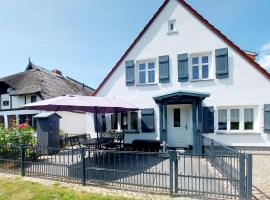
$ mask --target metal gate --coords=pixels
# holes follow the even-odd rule
[[[170,151],[170,159],[171,177],[170,181],[171,187],[170,194],[173,195],[195,196],[200,197],[225,198],[252,199],[252,156],[233,149],[226,149],[229,147],[216,145],[213,141],[210,146],[206,146],[204,150],[204,154],[195,154],[184,152],[182,153],[174,151]]]

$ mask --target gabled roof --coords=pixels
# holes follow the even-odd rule
[[[256,69],[261,73],[269,80],[270,80],[270,74],[262,67],[255,61],[251,58],[242,50],[215,27],[211,24],[201,15],[194,9],[184,0],[177,0],[181,5],[200,21],[220,38],[228,45],[232,48],[237,52],[248,62]],[[115,65],[96,90],[94,94],[95,96],[108,80],[113,73],[120,65],[125,59],[129,53],[135,46],[150,27],[169,2],[171,0],[165,0],[164,2],[158,10],[150,20],[131,45],[120,59]]]
[[[6,77],[0,78],[0,82],[3,82],[13,88],[9,95],[16,96],[31,94],[38,94],[43,99],[47,99],[59,96],[70,94],[76,94],[86,96],[91,96],[95,90],[90,87],[83,84],[70,78],[65,77],[55,73],[33,64],[30,61],[25,71],[15,74]]]

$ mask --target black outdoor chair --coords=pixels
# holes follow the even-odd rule
[[[108,149],[122,150],[122,149],[124,145],[124,133],[119,133],[115,138],[113,141],[111,141],[105,145],[105,148]]]

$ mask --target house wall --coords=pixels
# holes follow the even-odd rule
[[[61,132],[62,132],[70,134],[82,134],[87,132],[86,127],[86,122],[87,122],[86,118],[86,114],[77,113],[65,112],[56,112],[62,117],[60,120],[60,126]]]
[[[270,81],[234,50],[190,13],[180,4],[176,0],[172,0],[167,5],[163,11],[125,59],[125,61],[132,60],[156,59],[160,56],[165,55],[170,55],[170,82],[163,84],[157,83],[157,84],[142,86],[126,86],[125,81],[125,62],[122,62],[103,87],[99,91],[95,96],[105,96],[121,98],[141,108],[155,108],[155,121],[156,133],[127,134],[126,138],[126,142],[130,143],[135,139],[159,139],[159,110],[157,104],[153,101],[153,97],[161,95],[165,93],[182,90],[211,93],[210,97],[205,99],[204,106],[214,106],[215,110],[215,120],[217,124],[217,108],[229,106],[251,106],[256,107],[257,116],[256,117],[256,127],[253,133],[234,133],[218,134],[216,123],[214,134],[207,134],[208,136],[229,144],[239,146],[270,146],[270,140],[269,135],[263,133],[263,105],[270,102]],[[216,79],[213,75],[213,79],[202,81],[190,81],[183,83],[178,83],[177,58],[177,54],[190,53],[209,52],[212,56],[212,63],[215,64],[214,50],[226,47],[229,49],[229,78],[225,79]],[[168,34],[168,20],[176,19],[176,30],[179,32],[172,34]],[[215,65],[212,73],[215,74]]]

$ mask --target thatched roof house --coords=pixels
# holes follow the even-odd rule
[[[13,88],[8,95],[14,96],[18,96],[30,94],[35,94],[39,95],[41,99],[47,99],[63,95],[70,94],[77,94],[82,95],[89,96],[93,94],[95,90],[92,88],[69,77],[63,76],[61,72],[57,70],[50,71],[36,65],[35,65],[30,61],[25,71],[23,72],[12,75],[6,77],[0,78],[0,87],[4,85],[8,87]]]

